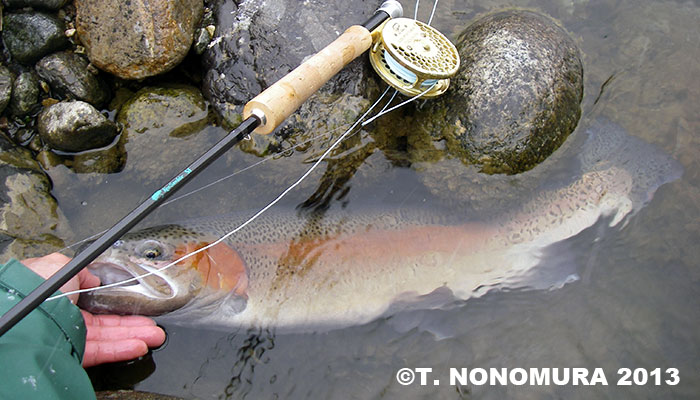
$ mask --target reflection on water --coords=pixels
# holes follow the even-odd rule
[[[607,398],[695,398],[700,391],[700,331],[699,212],[700,187],[698,143],[700,122],[696,107],[700,98],[700,5],[692,1],[572,0],[533,0],[517,3],[558,18],[576,40],[584,54],[585,94],[581,126],[605,116],[638,138],[657,145],[681,163],[685,171],[681,180],[661,187],[652,200],[621,229],[608,230],[602,222],[551,249],[547,259],[554,264],[571,266],[580,279],[558,290],[494,291],[443,310],[408,311],[364,325],[321,334],[285,335],[253,331],[220,332],[168,326],[169,344],[153,354],[156,371],[136,388],[186,397],[215,398]],[[393,205],[439,203],[421,183],[420,172],[391,163],[382,153],[362,151],[362,162],[328,204],[331,210],[371,202]],[[229,211],[231,207],[253,210],[279,193],[254,176],[264,174],[277,176],[281,185],[291,183],[298,175],[284,176],[285,163],[300,163],[304,156],[274,160],[226,182],[219,188],[159,211],[154,220],[170,220]],[[603,368],[611,385],[607,387],[542,386],[493,386],[451,387],[447,384],[449,367],[513,368],[568,367]],[[500,0],[475,2],[442,0],[432,24],[453,38],[476,14],[514,3]],[[616,387],[620,367],[655,369],[674,367],[680,370],[679,386]],[[400,386],[393,377],[403,367],[430,367],[442,382],[441,386]],[[240,152],[215,165],[203,181],[210,180],[257,160]],[[325,190],[319,173],[311,176],[309,185],[291,194],[285,205],[292,207]],[[426,19],[431,8],[424,4],[418,18]],[[404,2],[406,15],[413,15],[412,6]],[[362,138],[352,146],[362,148]]]

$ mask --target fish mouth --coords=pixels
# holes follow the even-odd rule
[[[157,299],[167,299],[173,297],[176,291],[171,281],[163,274],[159,273],[157,267],[146,265],[139,263],[125,266],[107,261],[103,261],[90,264],[88,268],[89,271],[100,279],[101,285],[97,288],[97,292],[104,291],[111,291],[130,292],[152,298]]]
[[[110,285],[112,287],[125,287],[137,285],[141,282],[137,279],[133,274],[121,267],[114,264],[101,262],[103,263],[94,263],[88,268],[91,273],[99,278],[102,286]]]

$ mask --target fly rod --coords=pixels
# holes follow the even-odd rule
[[[55,292],[135,225],[220,156],[253,132],[264,134],[270,133],[326,82],[339,72],[342,68],[369,49],[373,42],[373,32],[389,19],[402,17],[403,9],[397,0],[386,0],[364,24],[351,26],[333,42],[261,93],[244,106],[243,115],[244,121],[206,152],[107,231],[4,314],[0,319],[0,337]]]

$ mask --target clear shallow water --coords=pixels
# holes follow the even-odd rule
[[[168,326],[168,344],[143,362],[112,367],[121,381],[139,381],[136,389],[187,397],[212,398],[586,398],[696,398],[700,390],[700,274],[697,261],[700,257],[698,138],[700,123],[696,107],[700,98],[700,5],[696,2],[664,1],[533,1],[517,3],[557,18],[577,41],[584,55],[585,93],[581,126],[603,115],[624,127],[630,134],[660,147],[684,166],[683,178],[659,188],[652,201],[621,229],[606,229],[600,224],[553,248],[550,260],[565,259],[582,278],[557,290],[494,292],[444,310],[406,312],[365,325],[319,334],[278,335],[256,331],[223,332]],[[271,199],[298,176],[282,173],[290,163],[300,163],[304,155],[268,162],[215,188],[159,210],[146,224],[242,209],[255,209]],[[348,184],[349,192],[330,207],[360,208],[366,203],[396,205],[441,204],[421,184],[420,172],[393,166],[381,153],[371,155]],[[610,385],[593,387],[559,386],[491,386],[459,387],[447,385],[450,367],[510,368],[579,367],[604,369]],[[130,194],[111,206],[113,211],[100,219],[109,191],[75,197],[56,195],[80,237],[117,219],[151,191],[131,188]],[[477,14],[512,4],[504,1],[476,2],[442,0],[432,24],[452,38]],[[678,368],[681,382],[675,386],[616,387],[621,367],[655,369]],[[394,374],[403,367],[431,367],[441,386],[398,385]],[[207,182],[258,160],[235,150],[226,159],[216,163],[199,182]],[[307,199],[320,184],[322,170],[282,202],[290,208]],[[432,3],[424,0],[418,19],[427,20]],[[126,187],[129,178],[114,177],[113,181]],[[413,15],[412,6],[404,1],[406,15]],[[78,206],[89,197],[88,205]]]

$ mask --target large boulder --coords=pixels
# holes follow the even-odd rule
[[[166,0],[153,2],[110,0],[76,0],[76,28],[80,39],[86,48],[88,57],[95,66],[124,79],[139,79],[159,74],[167,71],[179,64],[186,55],[192,43],[194,30],[203,12],[203,0]]]
[[[580,116],[580,104],[583,94],[583,73],[579,50],[568,34],[551,19],[533,12],[518,10],[506,10],[482,17],[469,26],[459,37],[456,43],[462,62],[458,75],[451,82],[452,86],[444,96],[428,104],[423,115],[424,124],[435,142],[445,141],[448,153],[469,165],[478,165],[483,172],[514,174],[529,170],[551,155],[575,128]]]

